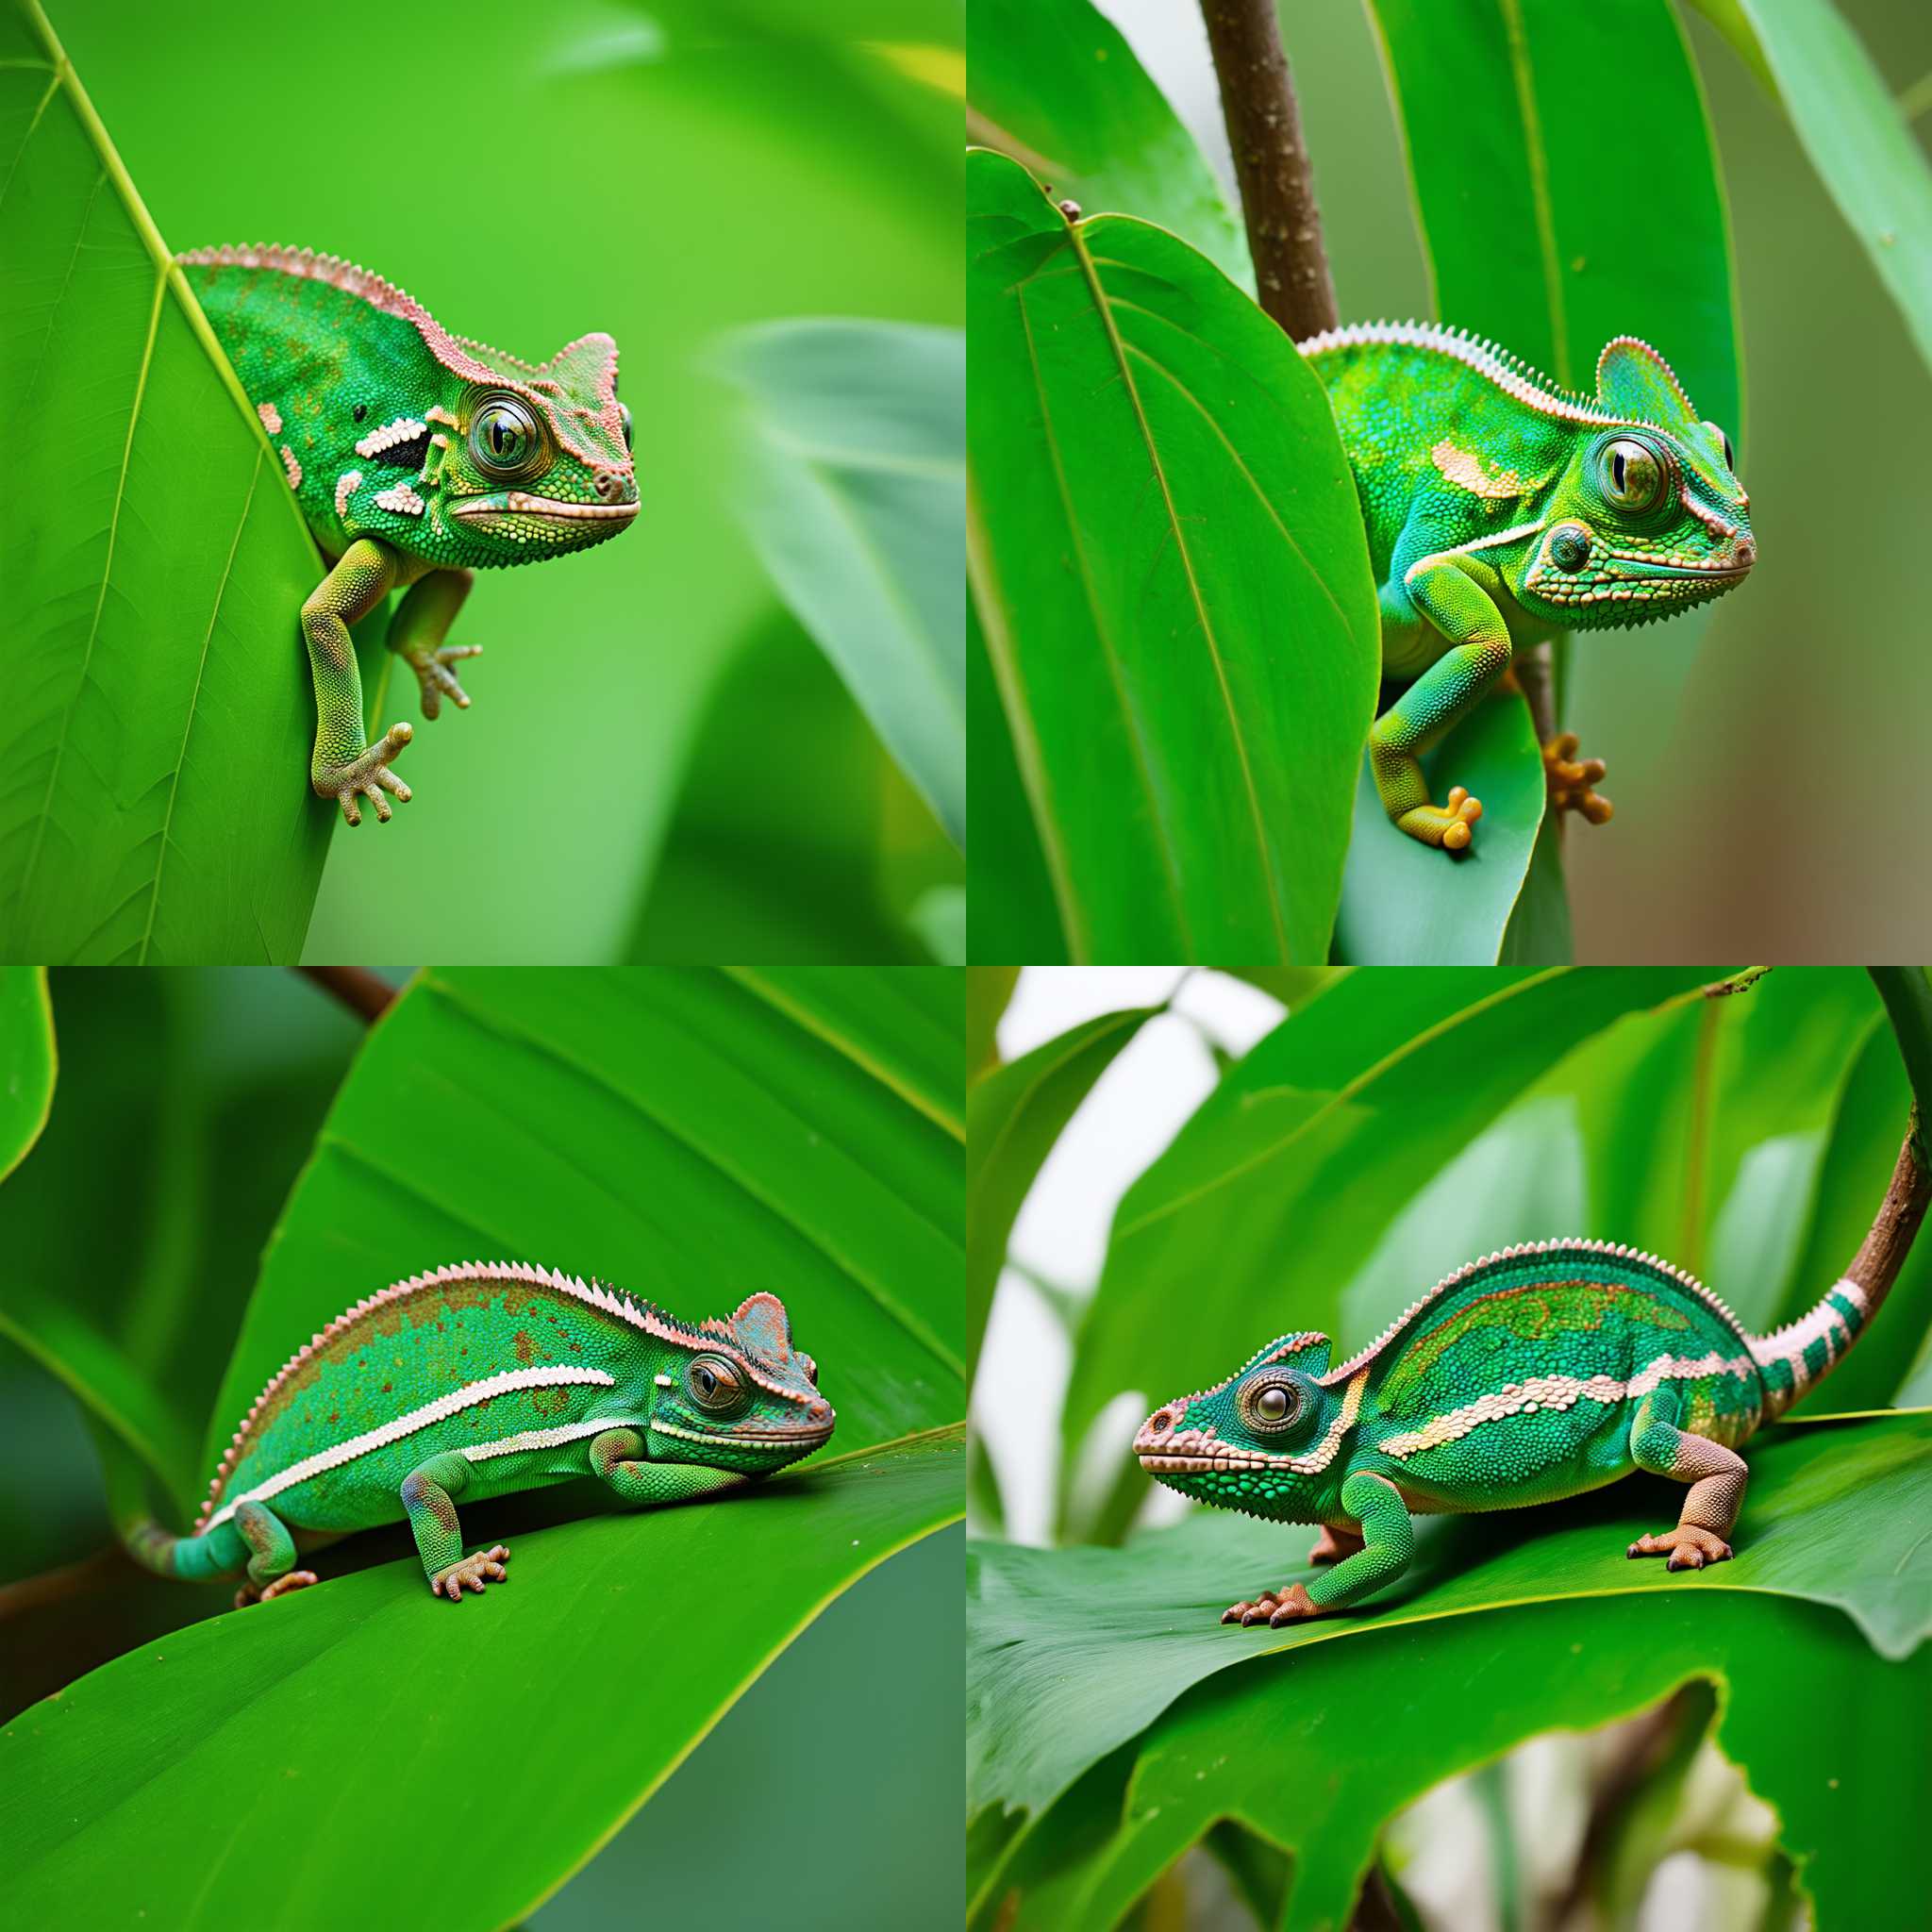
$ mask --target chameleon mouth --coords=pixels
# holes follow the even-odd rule
[[[622,525],[635,517],[641,506],[636,502],[625,504],[591,504],[553,499],[516,491],[463,499],[448,506],[449,515],[488,527],[492,519],[533,518],[555,524],[603,524]]]
[[[1276,1466],[1276,1458],[1236,1452],[1213,1457],[1141,1452],[1138,1458],[1144,1472],[1155,1474],[1265,1471]]]
[[[653,1430],[687,1441],[709,1444],[742,1443],[762,1446],[810,1449],[823,1445],[833,1434],[833,1425],[775,1431],[725,1430],[708,1433],[687,1429],[654,1416],[647,1425]]]

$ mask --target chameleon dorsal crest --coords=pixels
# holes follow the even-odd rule
[[[778,1361],[791,1353],[789,1318],[781,1299],[768,1291],[758,1291],[741,1302],[730,1319],[729,1327],[734,1339],[750,1356]]]
[[[1312,1380],[1320,1380],[1328,1371],[1332,1349],[1330,1339],[1325,1334],[1310,1331],[1300,1331],[1282,1336],[1258,1354],[1249,1365],[1250,1369],[1266,1365],[1285,1367]]]
[[[1617,417],[1670,427],[1695,425],[1700,420],[1674,372],[1658,352],[1638,338],[1624,336],[1609,341],[1600,356],[1596,373],[1597,395],[1604,408]]]

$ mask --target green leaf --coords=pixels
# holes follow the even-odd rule
[[[1541,753],[1526,706],[1516,691],[1494,690],[1424,760],[1432,793],[1440,801],[1457,783],[1481,801],[1485,811],[1467,851],[1454,855],[1424,844],[1398,830],[1386,815],[1364,758],[1357,784],[1355,819],[1335,936],[1337,957],[1356,964],[1494,964],[1524,888],[1542,820],[1546,788]]]
[[[8,956],[23,960],[133,963],[294,959],[302,944],[336,813],[306,783],[314,711],[295,612],[321,575],[317,555],[264,433],[36,0],[8,0],[0,18],[0,325],[11,345],[0,389],[13,430],[10,473],[60,478],[59,487],[18,491],[9,543],[8,622],[0,633],[0,684],[10,695],[0,727],[0,916]]]
[[[1451,9],[1422,0],[1372,0],[1407,144],[1411,184],[1441,319],[1493,340],[1566,387],[1593,394],[1597,356],[1612,337],[1632,333],[1654,344],[1672,365],[1701,412],[1728,429],[1741,449],[1740,352],[1726,212],[1703,95],[1678,23],[1666,0],[1627,0],[1613,8],[1571,7],[1562,0],[1481,0]],[[1656,716],[1674,716],[1709,612],[1692,611],[1630,641],[1639,647]],[[1617,101],[1620,143],[1671,187],[1668,222],[1636,197],[1603,193],[1602,102]],[[1631,675],[1622,638],[1580,637],[1562,712],[1566,724],[1591,717],[1593,681]],[[1659,787],[1671,734],[1660,728],[1638,742],[1585,745],[1642,793]]]
[[[967,1222],[967,1293],[969,1361],[975,1363],[1011,1228],[1042,1163],[1096,1081],[1159,1008],[1143,1008],[1105,1014],[1074,1027],[974,1081],[969,1095]]]
[[[24,1714],[0,1733],[0,1776],[16,1794],[0,1827],[10,1909],[35,1924],[65,1923],[83,1893],[94,1914],[183,1927],[312,1925],[317,1889],[325,1886],[330,1917],[380,1924],[427,1919],[455,1928],[503,1926],[547,1896],[662,1782],[744,1688],[829,1600],[895,1551],[959,1517],[963,1491],[962,1433],[956,1427],[804,1465],[729,1501],[625,1515],[605,1512],[518,1540],[518,1584],[458,1609],[427,1596],[413,1555],[331,1581],[259,1613],[211,1618],[119,1658]],[[517,1776],[462,1776],[463,1835],[488,1850],[487,1872],[453,1887],[448,1857],[425,1855],[424,1824],[448,1809],[454,1765],[484,1761],[504,1739],[515,1739]],[[229,1856],[243,1844],[279,1847],[278,1879],[265,1886],[259,1857]]]
[[[968,157],[969,326],[975,352],[968,411],[973,471],[967,544],[975,599],[1074,958],[1318,962],[1326,958],[1359,757],[1374,701],[1380,638],[1358,503],[1321,386],[1281,332],[1213,264],[1161,229],[1117,215],[1069,225],[1015,162],[981,150]],[[998,897],[999,875],[974,873],[974,891]]]
[[[1806,155],[1897,306],[1922,358],[1932,367],[1932,169],[1876,65],[1841,12],[1823,0],[1692,0],[1781,100]]]
[[[1204,254],[1250,294],[1255,281],[1244,236],[1199,147],[1114,25],[1087,0],[974,0],[969,11],[967,138],[976,144],[999,151],[1029,170],[1058,199],[1075,200],[1089,217],[1108,211],[1132,215],[1164,227]]]
[[[1357,1614],[1270,1630],[1221,1625],[1220,1612],[1261,1585],[1314,1575],[1305,1561],[1308,1530],[1204,1508],[1122,1549],[1040,1550],[987,1541],[969,1546],[969,1810],[992,1802],[1038,1809],[1142,1729],[1193,1683],[1272,1652],[1338,1645],[1356,1657],[1403,1626],[1564,1597],[1585,1600],[1600,1617],[1607,1599],[1769,1593],[1839,1610],[1879,1657],[1909,1657],[1932,1625],[1932,1543],[1913,1528],[1932,1503],[1932,1413],[1919,1411],[1866,1420],[1779,1424],[1758,1436],[1746,1456],[1752,1469],[1732,1561],[1689,1575],[1626,1557],[1627,1543],[1675,1513],[1682,1491],[1662,1482],[1636,1481],[1542,1508],[1421,1522],[1412,1569]],[[1605,1668],[1628,1668],[1634,1654],[1605,1647]]]
[[[1825,1610],[1732,1590],[1697,1602],[1689,1591],[1647,1598],[1546,1603],[1360,1634],[1359,1641],[1283,1657],[1260,1656],[1194,1687],[1153,1724],[1133,1753],[1117,1753],[1045,1814],[1033,1837],[1053,1840],[1065,1812],[1085,1823],[1088,1856],[1062,1863],[1051,1900],[1032,1897],[1019,1859],[996,1881],[1006,1923],[1020,1932],[1039,1926],[1104,1927],[1219,1817],[1228,1816],[1292,1856],[1292,1883],[1283,1924],[1292,1932],[1343,1924],[1385,1818],[1447,1776],[1479,1768],[1527,1739],[1554,1730],[1582,1731],[1632,1716],[1690,1685],[1703,1717],[1721,1694],[1716,1741],[1777,1813],[1781,1836],[1825,1925],[1904,1923],[1917,1907],[1916,1873],[1890,1854],[1897,1819],[1932,1796],[1913,1714],[1932,1691],[1932,1653],[1900,1665],[1877,1658]],[[1803,1750],[1791,1749],[1790,1685],[1802,1681],[1809,1712]]]
[[[1141,1390],[1153,1401],[1216,1382],[1269,1335],[1291,1324],[1339,1334],[1342,1292],[1399,1209],[1569,1048],[1632,1012],[1683,998],[1708,974],[1695,969],[1632,969],[1610,973],[1443,968],[1432,973],[1351,973],[1255,1045],[1128,1192],[1117,1212],[1103,1277],[1082,1332],[1067,1405],[1068,1428],[1077,1435],[1119,1391]],[[1420,1280],[1377,1315],[1386,1318],[1429,1284]],[[1189,1284],[1185,1321],[1175,1316],[1175,1284]]]
[[[57,1065],[56,1042],[44,967],[0,967],[0,1181],[6,1178],[35,1145],[46,1123],[54,1093]]]
[[[834,664],[884,741],[959,846],[966,835],[963,583],[959,545],[964,508],[964,338],[959,330],[845,320],[795,320],[742,330],[725,339],[716,361],[746,397],[746,456],[737,505],[770,575]]]
[[[20,1177],[0,1189],[0,1324],[63,1382],[158,1482],[176,1510],[187,1511],[209,1472],[198,1450],[206,1420],[265,1241],[362,1029],[314,988],[289,974],[236,969],[224,972],[117,975],[84,970],[56,973],[50,987],[61,1041],[61,1076],[45,1130]]]
[[[943,969],[716,971],[474,969],[419,975],[373,1031],[344,1083],[274,1236],[209,1425],[208,1457],[291,1348],[360,1296],[418,1270],[470,1257],[525,1259],[598,1274],[692,1320],[724,1312],[758,1286],[779,1291],[839,1412],[839,1448],[861,1447],[955,1421],[963,1411],[961,1008],[958,974]]]
[[[1016,966],[969,967],[966,975],[966,1073],[971,1082],[1000,1062],[996,1030],[1015,990],[1022,968]]]

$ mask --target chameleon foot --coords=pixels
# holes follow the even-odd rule
[[[1293,1583],[1274,1591],[1265,1591],[1254,1602],[1238,1602],[1224,1612],[1221,1621],[1224,1624],[1237,1623],[1246,1627],[1265,1622],[1275,1627],[1321,1614],[1301,1583]]]
[[[1702,1569],[1706,1564],[1728,1560],[1734,1556],[1731,1546],[1713,1533],[1694,1525],[1681,1524],[1674,1529],[1657,1536],[1645,1535],[1628,1546],[1627,1556],[1634,1557],[1668,1555],[1667,1568],[1672,1571]]]
[[[1607,823],[1614,815],[1612,803],[1592,789],[1606,774],[1606,764],[1601,758],[1576,759],[1579,741],[1576,734],[1564,732],[1541,747],[1550,811],[1575,810],[1593,825]]]
[[[313,788],[319,795],[336,797],[351,828],[362,822],[358,794],[373,803],[378,822],[388,822],[392,811],[383,792],[387,791],[405,803],[413,796],[408,787],[394,776],[388,764],[411,741],[414,727],[406,721],[391,726],[383,738],[352,759],[327,768],[312,778]]]
[[[442,695],[447,694],[460,709],[469,708],[472,702],[449,666],[452,662],[482,653],[482,645],[446,645],[434,649],[408,653],[408,659],[419,679],[423,714],[431,721],[439,716]]]
[[[1395,822],[1399,829],[1421,841],[1451,851],[1464,850],[1471,842],[1474,824],[1482,816],[1481,802],[1471,796],[1464,786],[1452,787],[1443,807],[1427,805],[1411,808]]]
[[[488,1581],[507,1581],[506,1565],[509,1556],[508,1547],[499,1544],[487,1551],[480,1551],[439,1571],[431,1580],[432,1592],[445,1595],[452,1601],[459,1601],[465,1586],[481,1594]]]
[[[244,1607],[256,1603],[269,1601],[282,1594],[316,1584],[319,1580],[316,1573],[305,1570],[288,1572],[265,1587],[258,1588],[251,1582],[243,1584],[236,1592],[234,1602],[237,1608]]]
[[[1311,1564],[1332,1564],[1360,1552],[1364,1546],[1362,1538],[1351,1532],[1338,1530],[1324,1524],[1307,1559]]]

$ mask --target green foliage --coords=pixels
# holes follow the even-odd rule
[[[487,192],[394,192],[346,193],[341,148],[291,129],[290,92],[317,61],[312,22],[221,0],[165,36],[130,30],[125,0],[61,0],[59,31],[168,246],[265,240],[333,249],[398,281],[455,330],[534,355],[594,327],[615,335],[637,434],[643,512],[620,542],[536,570],[490,573],[465,608],[454,641],[484,644],[471,710],[422,726],[401,770],[416,796],[380,834],[339,835],[305,783],[312,700],[294,612],[321,572],[252,414],[216,374],[175,294],[155,308],[159,240],[113,227],[123,176],[102,188],[85,262],[49,328],[75,238],[75,208],[29,251],[15,250],[9,225],[49,204],[23,167],[4,208],[14,334],[59,358],[66,402],[49,410],[23,393],[33,369],[10,360],[0,391],[49,441],[45,468],[79,476],[35,511],[32,576],[85,565],[95,592],[127,425],[92,399],[132,397],[151,317],[160,317],[147,394],[157,446],[135,439],[130,483],[165,485],[166,500],[120,520],[114,580],[31,889],[60,912],[27,958],[136,954],[149,957],[285,958],[353,958],[607,959],[623,956],[667,849],[692,862],[680,808],[714,835],[718,818],[685,782],[714,694],[770,613],[772,591],[733,513],[731,393],[704,372],[720,332],[795,315],[852,312],[909,324],[958,325],[957,230],[934,212],[957,208],[960,8],[943,3],[832,9],[722,0],[465,20],[459,93],[516,75],[513,164],[492,167]],[[789,842],[798,796],[783,767],[743,776],[730,847],[708,846],[727,908],[715,936],[688,909],[686,943],[716,958],[743,925],[729,905],[746,857]],[[386,72],[425,75],[449,66],[447,15],[352,0],[329,23],[341,46],[382,46]],[[0,648],[0,681],[56,693],[45,627],[72,636],[60,675],[76,684],[93,602],[40,594]],[[861,877],[948,863],[948,838],[916,804],[899,820],[854,809],[838,825]],[[882,908],[820,894],[816,932],[853,916],[820,950],[877,958],[928,956],[889,891]],[[14,756],[13,809],[48,791],[53,738]],[[96,819],[124,845],[78,871],[56,838]],[[11,914],[33,845],[0,834],[0,913]],[[5,74],[24,130],[48,75]],[[161,358],[199,367],[200,389],[171,374],[157,415]],[[168,574],[122,581],[167,536]],[[737,724],[754,736],[761,701],[739,684]],[[99,172],[89,152],[72,158],[80,201]],[[184,758],[189,702],[206,640],[207,669]],[[67,105],[62,92],[34,138],[44,148]],[[9,732],[42,717],[40,703],[9,708]],[[164,842],[171,773],[180,792]]]
[[[9,0],[0,13],[0,325],[11,344],[0,388],[13,426],[8,474],[40,481],[18,491],[0,641],[0,759],[11,775],[0,797],[0,924],[10,959],[145,964],[295,958],[322,872],[332,813],[305,784],[313,710],[293,615],[318,577],[316,555],[264,434],[36,0]]]
[[[738,501],[764,566],[841,675],[861,708],[958,845],[964,842],[966,795],[963,641],[964,340],[958,330],[818,319],[762,325],[729,338],[720,352],[721,368],[746,394],[748,451]]]
[[[43,969],[29,967],[0,967],[0,1178],[4,1178],[31,1149],[44,1126],[52,1100],[56,1077],[57,1051]]]
[[[1116,215],[1070,225],[1010,159],[981,150],[968,157],[969,311],[974,356],[967,433],[976,477],[967,537],[976,600],[1074,957],[1320,961],[1333,923],[1359,746],[1373,708],[1378,652],[1367,549],[1351,480],[1321,386],[1274,325],[1210,262],[1159,227]],[[974,842],[973,891],[999,899],[1008,858]]]

